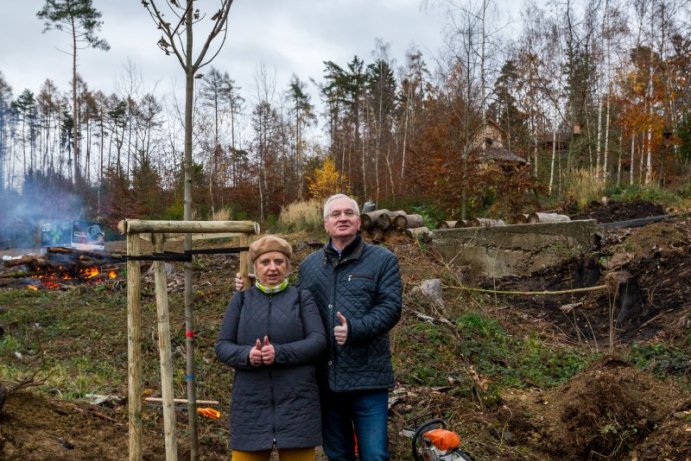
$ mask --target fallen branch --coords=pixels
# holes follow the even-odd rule
[[[88,415],[92,415],[109,422],[120,424],[120,421],[117,420],[97,411],[93,408],[89,408],[87,412],[76,405],[72,403],[72,407],[77,411],[83,414]]]
[[[8,395],[18,390],[34,386],[38,386],[44,383],[42,381],[36,382],[34,379],[38,372],[39,371],[35,371],[30,377],[26,378],[11,386],[7,390]]]

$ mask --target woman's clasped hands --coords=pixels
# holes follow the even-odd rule
[[[251,348],[249,355],[249,364],[256,367],[263,365],[271,365],[274,363],[275,355],[275,348],[270,342],[267,335],[262,342],[258,337],[254,347]]]

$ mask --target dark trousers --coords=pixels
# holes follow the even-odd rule
[[[360,461],[389,461],[387,424],[388,412],[388,390],[379,390],[344,392],[322,392],[322,424],[323,448],[330,461],[356,461],[355,450],[355,436],[357,439],[357,447]]]

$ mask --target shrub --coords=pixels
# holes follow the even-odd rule
[[[668,189],[663,189],[655,185],[644,186],[636,185],[631,185],[627,187],[612,191],[611,196],[614,199],[620,201],[630,201],[639,200],[662,204],[666,206],[680,206],[683,198],[683,194],[676,194],[672,191]]]

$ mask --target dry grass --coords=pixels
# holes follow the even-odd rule
[[[215,221],[227,221],[231,220],[231,210],[227,208],[223,208],[213,213],[212,220]]]
[[[318,200],[314,199],[306,201],[294,202],[282,208],[278,220],[278,225],[281,230],[286,232],[298,230],[309,229],[315,230],[322,228],[323,218],[321,204]]]
[[[601,178],[597,178],[595,174],[585,169],[579,169],[574,172],[567,186],[567,196],[573,198],[577,203],[580,209],[584,208],[587,204],[593,201],[599,201],[604,194],[605,186],[605,181]]]

